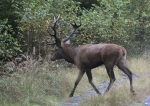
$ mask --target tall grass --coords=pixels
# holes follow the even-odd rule
[[[25,67],[20,67],[17,72],[12,74],[11,77],[5,77],[1,76],[0,79],[0,105],[5,106],[56,106],[60,104],[65,101],[72,99],[68,97],[73,87],[75,79],[76,79],[78,73],[78,69],[74,68],[64,68],[62,67],[53,69],[48,62],[43,62],[41,65],[41,62],[38,62],[33,59],[30,60],[27,60],[26,63]],[[131,70],[135,74],[140,77],[134,77],[133,81],[134,87],[135,90],[137,95],[135,96],[131,95],[129,88],[129,81],[127,80],[124,84],[116,85],[114,84],[112,88],[109,92],[104,95],[97,96],[93,96],[90,98],[82,100],[83,101],[79,104],[82,106],[142,106],[144,100],[149,94],[150,96],[150,75],[147,73],[150,73],[150,58],[148,54],[145,54],[144,56],[136,58],[129,59],[128,61],[128,65]],[[99,67],[101,68],[97,68],[92,71],[93,75],[93,81],[96,86],[102,85],[105,80],[109,81],[109,80],[108,76],[104,67]],[[74,96],[80,95],[80,94],[84,93],[90,89],[93,89],[89,83],[87,78],[85,74],[83,78],[77,88]],[[119,69],[115,67],[116,82],[123,79],[122,73]]]
[[[14,73],[11,77],[5,77],[1,76],[0,79],[0,105],[5,106],[18,106],[30,106],[34,105],[39,106],[54,106],[58,104],[66,94],[70,88],[71,86],[70,82],[65,78],[69,78],[68,75],[67,73],[66,75],[67,69],[65,73],[64,70],[58,69],[55,70],[49,67],[49,64],[45,62],[44,64],[39,64],[38,62],[34,62],[30,60],[31,61],[27,61],[28,63],[23,69],[18,72]]]

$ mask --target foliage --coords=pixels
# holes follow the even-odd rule
[[[0,3],[0,19],[3,20],[8,19],[7,25],[11,25],[13,29],[13,33],[10,33],[14,36],[13,37],[18,39],[20,37],[16,35],[20,34],[19,33],[19,26],[18,28],[19,24],[19,19],[21,18],[22,4],[21,0],[1,0]]]
[[[125,27],[123,15],[125,11],[123,11],[123,7],[122,6],[118,6],[118,9],[113,7],[120,3],[114,2],[117,4],[112,4],[112,2],[107,2],[103,1],[102,3],[101,1],[101,6],[96,6],[91,9],[90,12],[86,10],[83,11],[83,21],[85,29],[84,29],[86,33],[87,34],[83,34],[84,38],[86,38],[87,36],[88,41],[92,41],[88,43],[96,43],[103,42],[112,43],[116,41],[116,43],[120,43],[121,42],[117,39],[120,39],[122,43],[122,40],[124,39],[123,43],[124,42],[128,42],[126,40],[128,39],[128,35],[126,35],[127,31],[126,33],[124,26]],[[123,38],[121,38],[122,36]]]
[[[145,51],[148,47],[149,49],[150,39],[150,35],[149,37],[150,30],[150,26],[149,21],[150,13],[149,9],[150,11],[149,5],[150,7],[150,1],[148,0],[141,0],[143,1],[139,0],[138,1],[136,0],[131,0],[127,10],[128,10],[128,17],[127,15],[128,21],[130,18],[131,22],[136,23],[134,24],[131,23],[131,25],[134,27],[130,30],[130,34],[133,35],[134,33],[134,38],[135,36],[134,41],[135,41],[139,43],[138,45],[141,49],[141,51]]]
[[[99,4],[98,0],[86,0],[86,2],[83,0],[74,0],[81,3],[80,6],[82,9],[88,9],[88,10],[92,8],[94,4],[95,5],[99,6]]]
[[[17,55],[21,50],[21,46],[18,41],[20,40],[21,36],[21,32],[19,28],[19,24],[18,20],[19,20],[21,16],[20,15],[21,7],[20,0],[1,0],[0,3],[0,60],[3,59],[11,58],[12,57]]]
[[[0,21],[0,59],[5,58],[5,59],[10,58],[17,55],[18,52],[21,52],[20,45],[18,43],[17,39],[13,37],[10,33],[14,33],[14,30],[13,30],[11,25],[7,25],[8,20],[3,20],[5,21]]]
[[[73,14],[76,14],[78,9],[76,6],[79,3],[67,0],[63,1],[59,0],[50,0],[44,1],[42,0],[37,2],[36,0],[34,1],[25,0],[24,8],[24,15],[21,21],[22,25],[23,34],[24,36],[22,40],[24,45],[24,50],[22,50],[28,53],[28,54],[32,54],[33,52],[33,48],[36,48],[35,53],[37,55],[45,55],[47,52],[47,48],[45,45],[45,40],[47,39],[46,34],[47,36],[46,29],[47,25],[48,27],[48,23],[53,24],[53,17],[56,16],[56,18],[59,14],[61,15],[61,19],[57,26],[59,26],[61,22],[61,27],[58,28],[61,28],[57,30],[59,31],[58,34],[61,30],[62,33],[66,31],[67,28],[65,27],[66,23],[66,20],[72,20]]]
[[[81,35],[80,33],[81,39],[76,38],[75,42],[77,40],[81,43],[101,43],[99,42],[106,43],[115,43],[123,46],[127,49],[130,54],[139,54],[148,49],[149,49],[150,40],[149,33],[150,29],[149,28],[149,21],[148,19],[150,15],[149,12],[150,7],[149,9],[150,2],[147,0],[137,2],[136,0],[121,0],[123,1],[117,0],[113,1],[109,0],[97,0],[99,1],[99,5],[93,5],[90,10],[82,10],[82,14],[81,16],[83,25],[82,26]],[[137,17],[141,16],[140,17],[140,18]]]
[[[127,49],[130,54],[138,54],[150,48],[150,38],[149,34],[150,30],[149,26],[149,18],[150,14],[149,9],[150,1],[146,0],[140,1],[142,0],[135,1],[137,0],[114,0],[116,1],[108,0],[100,0],[88,1],[86,2],[82,0],[25,0],[21,1],[19,0],[11,1],[7,1],[2,0],[0,6],[5,10],[0,12],[1,16],[1,19],[8,19],[8,25],[11,25],[14,33],[10,33],[14,39],[15,38],[21,44],[23,52],[27,52],[27,54],[33,54],[37,56],[45,56],[49,54],[49,50],[45,43],[45,39],[51,42],[54,40],[47,34],[46,30],[47,26],[53,24],[53,17],[60,14],[61,18],[57,24],[57,33],[60,38],[64,38],[65,36],[69,34],[72,29],[71,25],[68,23],[75,21],[78,25],[81,20],[82,26],[76,33],[77,37],[72,37],[71,42],[75,44],[100,43],[115,43],[123,46]],[[21,29],[23,37],[19,34]],[[6,3],[6,6],[2,5]],[[9,6],[11,8],[9,11]]]

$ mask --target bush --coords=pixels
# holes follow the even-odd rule
[[[0,20],[0,48],[1,46],[0,51],[0,60],[5,59],[7,59],[17,55],[19,51],[20,53],[21,51],[21,47],[18,43],[18,40],[11,35],[11,33],[14,33],[12,26],[7,24],[8,20],[7,19],[5,20]]]

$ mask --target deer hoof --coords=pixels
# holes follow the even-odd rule
[[[73,93],[72,92],[69,96],[69,97],[73,97]]]
[[[136,95],[135,91],[132,91],[133,96],[137,96]]]

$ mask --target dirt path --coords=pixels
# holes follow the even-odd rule
[[[144,106],[150,106],[150,95],[144,102]]]
[[[72,97],[72,100],[66,102],[58,106],[78,106],[78,105],[82,100],[83,99],[88,98],[92,96],[98,96],[96,92],[94,92],[96,91],[92,89],[87,92],[78,96],[76,96]],[[104,82],[103,85],[98,87],[98,90],[102,93],[104,93],[105,90],[108,85],[109,82]]]
[[[78,106],[83,99],[92,97],[93,96],[98,96],[94,89],[92,89],[87,92],[78,96],[71,97],[73,98],[69,101],[65,101],[67,102],[57,105],[60,106]],[[98,86],[98,90],[103,94],[107,87],[109,83],[109,81],[104,81],[102,85]],[[113,84],[116,86],[121,85],[127,82],[128,80],[127,76],[124,74],[122,74],[123,78],[121,81],[117,81]],[[143,105],[146,106],[150,106],[150,95],[144,102],[143,100]],[[137,75],[133,75],[133,78],[138,78],[141,76]],[[149,74],[150,76],[150,73]]]

